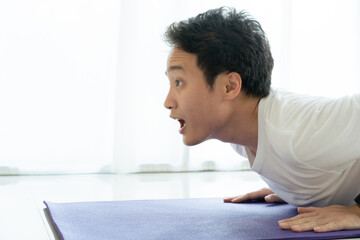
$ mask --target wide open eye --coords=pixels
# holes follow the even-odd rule
[[[178,80],[175,80],[175,86],[178,87],[182,84],[182,81]]]

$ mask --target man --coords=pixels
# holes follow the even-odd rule
[[[360,229],[360,208],[353,199],[360,193],[360,95],[335,99],[305,96],[271,89],[271,76],[273,61],[268,41],[259,23],[244,13],[228,8],[219,8],[171,25],[165,34],[166,40],[173,47],[168,59],[166,74],[170,81],[170,89],[164,104],[171,112],[170,117],[179,121],[184,144],[192,146],[212,138],[231,143],[238,153],[248,158],[252,169],[261,175],[270,187],[242,196],[224,199],[225,202],[241,202],[252,199],[264,198],[268,202],[286,202],[298,206],[317,206],[315,207],[298,207],[299,215],[293,218],[279,221],[279,226],[283,229],[290,229],[294,231],[313,231],[322,232],[346,229]]]

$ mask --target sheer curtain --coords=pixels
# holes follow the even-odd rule
[[[1,174],[36,173],[58,173],[110,171],[113,159],[114,125],[114,89],[117,71],[117,54],[119,34],[118,25],[120,1],[91,1],[67,0],[61,1],[29,0],[15,0],[13,1],[0,1],[0,170]]]
[[[214,140],[189,148],[184,146],[178,131],[178,123],[169,118],[169,112],[162,106],[168,90],[168,80],[164,74],[169,48],[162,40],[162,35],[169,24],[198,14],[209,9],[224,6],[232,6],[238,9],[245,9],[261,23],[268,36],[275,61],[272,86],[304,93],[335,97],[360,91],[360,18],[360,3],[355,0],[344,1],[306,0],[201,0],[193,1],[187,0],[167,1],[125,0],[93,1],[75,0],[69,1],[15,0],[0,2],[0,174],[35,173],[120,172],[229,170],[248,169],[247,161],[236,155],[229,145]]]

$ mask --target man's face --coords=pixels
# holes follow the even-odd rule
[[[223,118],[221,112],[221,87],[216,80],[212,90],[207,84],[203,72],[197,65],[197,59],[196,55],[190,54],[175,48],[170,54],[168,60],[166,74],[170,82],[170,87],[168,95],[165,101],[164,106],[171,111],[170,117],[179,121],[180,125],[179,133],[183,135],[183,140],[184,144],[191,146],[216,137],[216,133],[222,124]]]

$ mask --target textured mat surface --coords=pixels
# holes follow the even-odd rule
[[[229,240],[244,239],[328,239],[360,237],[360,230],[323,233],[308,232],[296,233],[286,230],[281,230],[276,221],[297,215],[296,207],[285,204],[247,203],[236,204],[223,203],[222,199],[177,199],[175,200],[147,200],[125,201],[93,202],[67,203],[59,203],[45,202],[53,224],[63,239],[68,240],[83,240],[99,239],[103,240],[118,239],[172,240],[170,239],[183,240],[195,239],[200,240],[223,239]]]

